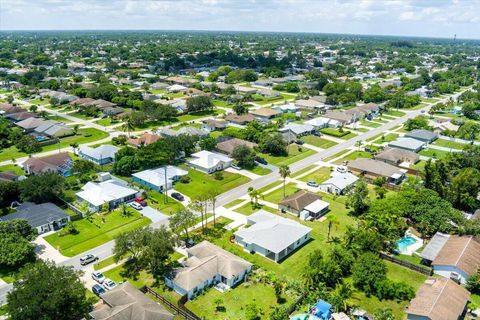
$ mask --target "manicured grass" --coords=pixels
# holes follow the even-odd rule
[[[264,105],[271,104],[295,98],[295,95],[293,94],[286,94],[284,93],[279,96],[280,97],[271,98],[267,98],[257,94],[253,95],[254,97],[260,99],[253,101],[253,102],[260,105]]]
[[[215,99],[216,100],[212,100],[212,101],[215,106],[227,108],[232,108],[234,106],[233,104],[226,101]]]
[[[384,142],[391,142],[396,140],[399,136],[399,135],[394,133],[390,133],[386,135],[385,134],[384,139],[380,139],[379,141]]]
[[[115,263],[114,258],[113,256],[110,257],[100,261],[99,262],[94,264],[94,270],[100,270]]]
[[[60,139],[59,143],[42,147],[42,152],[55,150],[59,148],[64,148],[69,146],[73,143],[82,144],[91,142],[103,139],[108,137],[108,133],[94,128],[85,128],[83,129],[79,129],[77,135],[66,137]]]
[[[71,123],[72,121],[66,118],[56,115],[49,115],[47,118],[50,120],[58,121],[60,122],[67,123]]]
[[[17,165],[11,164],[7,165],[0,166],[0,172],[4,172],[9,171],[13,172],[19,175],[25,175],[25,173],[21,167]]]
[[[320,148],[327,149],[336,145],[337,145],[337,143],[333,141],[321,138],[316,136],[310,135],[311,136],[306,136],[301,139],[306,143]]]
[[[439,100],[436,98],[430,98],[422,97],[421,100],[422,102],[429,103],[433,103]]]
[[[419,154],[425,156],[437,159],[443,159],[451,152],[447,151],[440,150],[429,148],[428,148],[420,151]]]
[[[224,205],[225,206],[223,207],[228,209],[233,207],[245,201],[246,200],[240,199],[237,199],[233,200],[233,201],[229,203]]]
[[[414,106],[410,108],[404,108],[407,110],[417,110],[422,108],[428,105],[428,103],[421,103],[419,104]]]
[[[358,158],[370,158],[372,157],[370,153],[363,151],[355,151],[351,153],[342,158],[335,161],[335,164],[342,164],[343,161],[349,161],[354,160]]]
[[[55,248],[59,249],[62,254],[69,257],[77,255],[112,240],[121,233],[137,229],[145,226],[151,223],[149,219],[143,216],[137,211],[129,208],[130,216],[126,217],[122,216],[121,210],[118,209],[106,215],[96,214],[91,216],[91,222],[87,218],[72,222],[79,232],[75,235],[69,234],[61,237],[61,231],[45,237],[45,240],[51,244]]]
[[[269,193],[264,196],[264,200],[274,204],[278,204],[283,198],[284,200],[284,190],[283,186]],[[299,190],[299,189],[295,183],[287,183],[285,186],[285,196],[287,197],[292,194],[293,194]]]
[[[272,183],[257,190],[261,193],[263,193],[269,190],[278,186],[283,183],[283,182],[279,180],[277,181]]]
[[[411,255],[407,255],[399,254],[394,256],[396,257],[395,258],[414,264],[418,266],[427,270],[430,270],[430,268],[422,264],[421,265],[422,258],[419,256],[414,254],[410,256]]]
[[[183,209],[184,205],[178,201],[172,198],[167,196],[167,201],[165,204],[165,198],[164,194],[151,190],[147,190],[147,194],[149,205],[161,212],[165,214],[170,215],[179,211]]]
[[[29,103],[37,105],[48,105],[50,103],[49,100],[50,99],[32,99],[28,100]]]
[[[383,114],[392,116],[396,117],[400,117],[405,115],[406,113],[401,111],[393,110],[388,110],[390,111],[383,112]]]
[[[360,121],[360,123],[361,125],[373,128],[377,128],[381,126],[383,124],[381,124],[374,122],[366,120],[364,120]]]
[[[311,165],[303,169],[298,171],[295,173],[289,176],[292,178],[295,178],[311,170],[312,170],[318,166],[316,165]]]
[[[206,117],[211,116],[216,116],[225,112],[221,109],[214,109],[214,110],[191,113],[183,115],[177,117],[178,121],[182,122],[195,120],[197,119]]]
[[[4,161],[13,159],[17,159],[21,157],[26,157],[27,155],[28,154],[19,151],[15,146],[10,146],[12,147],[1,149],[0,152],[0,161]]]
[[[415,164],[410,167],[413,169],[414,169],[418,170],[423,171],[423,170],[425,166],[426,162],[425,160],[421,160]]]
[[[219,193],[223,193],[248,182],[250,179],[244,176],[224,171],[222,172],[223,178],[222,180],[216,180],[213,175],[209,175],[185,166],[181,166],[183,169],[188,170],[188,174],[191,179],[190,183],[183,183],[179,182],[175,184],[175,189],[193,199],[205,193],[215,190]]]
[[[109,118],[105,118],[94,121],[94,123],[98,124],[102,126],[111,126],[111,125],[120,123],[120,121],[112,119],[113,118],[107,117]]]
[[[437,140],[433,142],[433,145],[449,148],[454,149],[462,150],[467,146],[466,144],[454,141],[452,141],[444,139],[437,139]]]
[[[310,181],[314,181],[320,184],[321,183],[329,179],[331,172],[331,168],[329,167],[322,167],[317,170],[316,170],[311,173],[306,175],[299,179],[300,180],[305,182]]]
[[[351,151],[350,149],[346,149],[344,150],[343,150],[339,152],[334,155],[331,156],[324,159],[325,162],[328,162],[341,156]]]
[[[289,165],[293,163],[303,159],[316,153],[314,151],[307,148],[294,145],[288,147],[288,156],[273,156],[266,154],[261,154],[261,157],[265,158],[269,164],[272,164],[276,166]]]
[[[358,131],[364,133],[370,131],[369,129],[365,128],[356,128],[353,130]]]
[[[257,205],[252,205],[252,203],[251,202],[247,202],[247,203],[240,207],[234,210],[234,211],[242,214],[248,216],[261,209],[272,213],[278,213],[278,210],[275,209],[268,206],[259,204]]]
[[[246,170],[248,171],[261,176],[266,175],[272,172],[271,171],[271,170],[267,168],[263,167],[259,165],[257,165],[251,169]]]
[[[373,141],[379,138],[383,135],[383,133],[379,133],[381,134],[378,134],[366,140],[368,142]]]
[[[78,112],[69,113],[68,115],[76,117],[80,119],[87,120],[91,120],[97,117],[88,116],[81,113],[77,111]]]
[[[327,135],[333,136],[335,137],[344,139],[344,137],[350,134],[350,131],[344,129],[342,132],[340,129],[332,128],[324,128],[319,131]]]

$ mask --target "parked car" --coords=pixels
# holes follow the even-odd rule
[[[193,247],[195,244],[194,240],[193,240],[189,238],[190,239],[186,239],[185,242],[186,247],[189,248]]]
[[[315,131],[313,133],[314,136],[320,137],[323,135],[319,132]]]
[[[136,202],[131,202],[130,205],[131,207],[137,210],[142,210],[143,207],[138,203]]]
[[[135,202],[139,204],[143,207],[147,206],[147,201],[144,199],[140,197],[138,197],[134,199]]]
[[[80,258],[80,263],[83,267],[84,266],[91,263],[99,260],[99,258],[93,254],[87,254],[87,255]]]
[[[116,287],[118,285],[112,280],[107,278],[107,279],[104,280],[103,285],[104,289],[108,291],[109,291]]]
[[[297,139],[295,143],[298,145],[303,145],[304,143],[304,141],[303,141],[299,139],[298,140]]]
[[[96,281],[100,284],[104,283],[105,277],[101,272],[97,271],[94,272],[92,272],[91,277],[92,275],[92,279]]]
[[[310,180],[311,181],[307,181],[307,185],[313,187],[318,187],[319,185],[316,181]]]
[[[236,164],[231,164],[231,167],[237,170],[241,170],[242,168]]]
[[[98,284],[96,284],[92,286],[92,291],[95,295],[99,296],[105,293],[106,292],[104,288],[100,285]]]
[[[348,171],[346,167],[344,166],[339,166],[335,169],[339,172],[342,173],[346,173]]]
[[[172,194],[171,192],[171,197],[179,201],[183,201],[184,200],[184,196],[181,194],[177,192],[173,192]]]
[[[265,159],[260,157],[256,157],[255,160],[257,162],[264,165],[267,165],[268,163]]]

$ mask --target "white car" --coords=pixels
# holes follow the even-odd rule
[[[142,210],[142,206],[138,203],[137,202],[133,202],[129,204],[131,205],[130,206],[135,209],[138,210]]]
[[[118,285],[112,280],[108,278],[103,281],[103,286],[105,290],[109,291],[115,288]]]
[[[105,280],[106,279],[104,275],[100,272],[97,271],[93,272],[92,272],[91,276],[93,277],[91,278],[100,284],[102,284]]]
[[[348,171],[347,168],[348,167],[343,166],[339,166],[335,169],[339,172],[342,173],[346,173]]]

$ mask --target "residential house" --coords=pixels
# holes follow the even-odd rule
[[[198,170],[209,174],[221,170],[228,168],[232,164],[233,160],[225,155],[213,152],[202,150],[202,151],[192,154],[192,159],[188,160],[188,164],[192,167]]]
[[[0,114],[4,116],[4,117],[8,115],[18,113],[24,112],[28,111],[20,107],[4,103],[0,103]]]
[[[344,111],[344,113],[348,115],[352,118],[352,122],[355,122],[362,119],[368,117],[366,116],[370,115],[370,111],[362,109],[358,107],[354,107],[350,109]]]
[[[173,320],[175,316],[167,310],[159,303],[153,300],[132,285],[127,280],[113,289],[104,293],[100,297],[103,303],[101,307],[96,307],[90,314],[92,320]]]
[[[354,184],[358,179],[358,177],[348,172],[344,173],[340,173],[334,170],[331,177],[327,180],[320,184],[319,187],[320,191],[327,193],[331,193],[336,195],[340,195],[344,194],[348,187]]]
[[[252,268],[252,264],[245,260],[207,241],[203,241],[198,244],[188,249],[187,250],[187,259],[182,262],[182,267],[176,269],[165,277],[165,284],[174,290],[182,296],[186,295],[188,299],[192,299],[200,292],[204,289],[212,285],[221,284],[225,287],[233,287],[243,281]]]
[[[261,108],[254,110],[250,111],[250,114],[257,118],[258,119],[263,121],[267,121],[282,114],[282,112],[271,108]]]
[[[328,211],[329,204],[327,202],[320,200],[323,198],[316,194],[305,190],[301,190],[283,199],[279,204],[279,208],[282,212],[286,212],[301,218],[305,219],[309,217],[316,218],[320,217]]]
[[[426,144],[424,141],[411,138],[398,138],[398,139],[389,143],[388,144],[389,147],[410,151],[415,153],[418,152],[424,148],[425,148]]]
[[[333,119],[322,117],[318,117],[306,121],[303,123],[313,126],[315,130],[316,130],[329,127],[332,128],[337,128],[341,126],[341,123],[338,121]]]
[[[167,87],[167,89],[168,92],[182,92],[187,90],[188,88],[182,85],[178,84],[174,84]]]
[[[368,114],[366,115],[375,115],[379,113],[381,109],[381,108],[378,104],[374,103],[368,103],[366,104],[365,104],[358,106],[359,109],[364,111]]]
[[[325,118],[331,119],[339,122],[341,126],[343,126],[351,123],[355,121],[354,120],[353,116],[348,114],[344,112],[337,111],[331,110],[333,111],[328,111],[322,116]]]
[[[282,112],[283,113],[293,113],[297,112],[298,108],[295,104],[291,103],[287,103],[289,104],[282,105],[278,105],[271,107],[274,109]]]
[[[216,149],[220,152],[225,153],[223,154],[231,155],[236,147],[242,145],[250,148],[253,149],[258,146],[257,145],[257,144],[252,142],[236,138],[233,138],[217,143]]]
[[[401,169],[397,167],[384,162],[371,159],[363,158],[359,158],[349,162],[347,166],[350,171],[356,174],[365,176],[368,179],[373,180],[378,177],[382,177],[386,178],[388,183],[393,184],[398,184],[402,182],[405,178],[405,170]]]
[[[17,219],[24,219],[33,228],[37,230],[38,234],[42,234],[51,231],[58,230],[65,226],[70,220],[70,216],[64,211],[53,203],[36,204],[29,202],[25,202],[18,206],[15,212],[5,215],[0,217],[0,221],[7,221]]]
[[[415,129],[405,134],[405,137],[410,138],[416,139],[427,143],[431,143],[437,139],[438,139],[438,134],[434,132],[422,129]]]
[[[162,192],[165,190],[171,189],[174,183],[182,177],[187,175],[189,173],[187,171],[174,166],[165,166],[154,169],[149,169],[139,172],[132,174],[133,181],[151,189],[157,191]]]
[[[406,310],[407,316],[407,320],[455,320],[462,319],[466,312],[468,302],[470,297],[470,293],[466,289],[449,279],[445,278],[435,278],[431,277],[426,280],[418,290],[415,297],[410,303]]]
[[[25,172],[32,175],[41,173],[46,172],[52,172],[57,173],[65,177],[70,176],[74,164],[73,160],[67,152],[60,153],[40,158],[38,157],[32,157],[23,162],[22,166]]]
[[[38,117],[38,114],[28,111],[24,111],[22,112],[13,113],[9,114],[5,114],[4,117],[14,123],[27,119],[33,117]]]
[[[309,100],[303,99],[299,99],[294,102],[295,106],[300,109],[305,110],[325,109],[325,105],[324,103],[314,99],[307,99]]]
[[[155,134],[160,136],[163,137],[173,137],[178,135],[178,132],[169,128],[163,127],[159,128],[154,131]]]
[[[100,165],[107,164],[115,161],[115,154],[119,151],[118,147],[111,145],[102,145],[94,148],[87,146],[80,146],[78,154],[81,158],[94,162]]]
[[[233,124],[240,125],[244,125],[255,120],[255,117],[251,114],[238,115],[233,113],[229,113],[225,118],[225,120]]]
[[[249,227],[240,229],[234,233],[235,242],[240,245],[248,252],[253,253],[257,253],[276,262],[279,262],[304,244],[310,240],[312,229],[290,219],[279,216],[268,212],[264,210],[260,210],[247,217],[247,224]]]
[[[227,121],[214,119],[207,119],[209,120],[205,120],[201,126],[201,129],[209,132],[218,131],[224,130],[227,126]]]
[[[60,138],[73,135],[74,133],[74,129],[62,123],[55,121],[50,120],[46,120],[32,131],[36,135],[43,135],[52,138]]]
[[[238,94],[256,94],[258,89],[250,87],[248,87],[240,85],[236,85],[232,86],[234,87]]]
[[[395,166],[408,167],[418,162],[420,158],[418,154],[414,152],[405,149],[393,148],[388,148],[383,151],[375,156],[375,160],[381,161]]]
[[[19,175],[12,171],[2,171],[4,172],[0,172],[0,182],[10,182],[19,181],[26,178],[23,176],[19,176]]]
[[[196,127],[186,126],[187,127],[182,127],[177,131],[177,135],[187,135],[194,136],[205,137],[209,135],[209,132],[207,131]]]
[[[112,178],[107,180],[99,182],[89,182],[82,187],[82,191],[76,193],[77,200],[86,202],[91,212],[96,212],[101,211],[106,203],[110,209],[115,208],[121,204],[131,201],[138,195],[138,191],[129,187],[125,181],[118,179]]]
[[[34,129],[38,127],[45,122],[45,120],[41,118],[40,118],[31,117],[24,120],[18,122],[14,124],[21,128],[26,132],[28,133],[33,131]]]
[[[291,131],[297,138],[305,135],[309,135],[313,133],[315,130],[314,126],[307,124],[300,124],[292,122],[291,122],[287,124],[282,128],[278,130],[281,132]]]
[[[165,105],[169,105],[176,109],[176,110],[178,114],[183,114],[187,112],[187,103],[185,99],[177,99],[169,100],[159,99],[154,101],[157,103],[163,104]]]
[[[477,273],[480,266],[480,243],[474,236],[465,236],[449,235],[437,233],[425,247],[420,255],[426,261],[432,264],[434,273],[454,280],[464,285],[469,277]]]
[[[161,137],[157,135],[149,133],[144,133],[144,134],[137,138],[130,138],[127,140],[127,144],[133,147],[139,148],[137,147],[149,145],[161,139]]]
[[[258,91],[258,94],[265,97],[266,98],[271,98],[269,99],[277,98],[281,97],[281,94],[279,92],[269,89],[262,89]]]
[[[440,119],[437,119],[433,120],[429,120],[428,125],[432,128],[434,133],[440,134],[446,131],[450,131],[454,132],[458,131],[458,130],[460,126],[452,123],[452,122],[447,120],[445,121],[441,121]]]

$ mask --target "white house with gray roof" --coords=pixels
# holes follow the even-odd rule
[[[118,147],[111,145],[102,145],[94,148],[87,146],[81,146],[78,153],[79,157],[96,163],[100,165],[110,163],[115,160],[115,154],[119,151]]]
[[[300,247],[310,239],[312,229],[305,226],[293,220],[276,215],[263,210],[260,210],[247,217],[247,224],[250,226],[239,230],[234,233],[236,243],[240,245],[247,251],[253,253],[257,253],[276,262],[278,262]]]
[[[389,143],[388,146],[405,150],[411,151],[416,153],[417,152],[421,150],[426,146],[426,142],[424,142],[424,141],[406,137],[407,138],[400,138],[396,140]]]
[[[327,193],[331,193],[333,194],[340,195],[344,193],[346,189],[357,181],[358,177],[348,172],[344,173],[340,173],[333,170],[331,178],[320,184],[319,187],[320,191]]]

